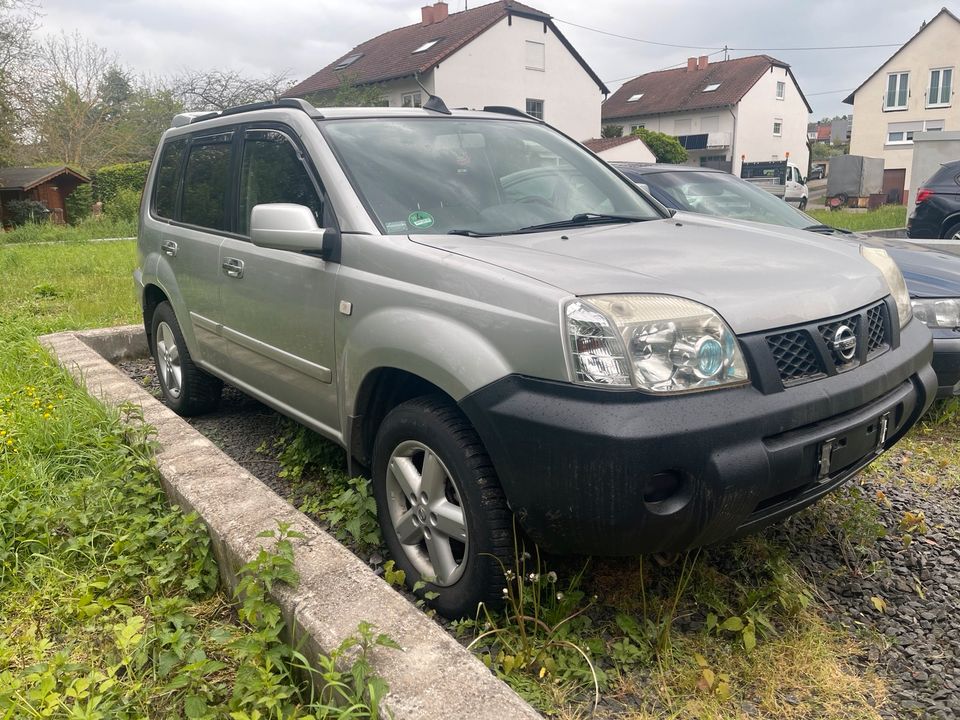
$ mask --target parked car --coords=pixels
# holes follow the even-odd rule
[[[960,242],[960,160],[943,164],[932,177],[925,181],[917,191],[915,206],[907,222],[907,233],[909,238],[924,239],[951,238]]]
[[[866,246],[884,249],[898,265],[905,279],[915,315],[930,328],[934,336],[934,353],[933,366],[938,376],[939,398],[960,394],[960,257],[914,243],[863,236],[821,224],[809,215],[779,202],[771,201],[771,196],[729,174],[718,170],[674,165],[637,165],[614,163],[626,176],[639,183],[668,208],[739,220],[773,224],[856,241]]]
[[[617,555],[680,550],[755,530],[804,507],[843,483],[907,432],[936,395],[929,331],[913,318],[902,276],[885,251],[765,226],[731,228],[726,221],[687,214],[680,220],[575,141],[517,110],[450,111],[434,97],[422,108],[316,109],[303,101],[285,100],[209,114],[181,114],[163,135],[148,177],[140,220],[136,284],[164,398],[171,408],[186,416],[214,408],[225,381],[345,447],[352,472],[369,472],[386,546],[411,586],[423,579],[435,606],[446,616],[474,614],[478,601],[498,603],[514,554],[513,521],[547,551]]]
[[[825,169],[823,165],[816,165],[811,168],[807,177],[807,180],[817,180],[825,178]]]
[[[741,166],[741,177],[748,182],[803,210],[808,202],[809,193],[806,183],[806,179],[802,174],[799,167],[788,161],[775,161],[743,162]]]

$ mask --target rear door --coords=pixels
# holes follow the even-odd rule
[[[219,334],[221,318],[219,259],[219,247],[228,228],[232,150],[235,131],[218,129],[215,133],[193,137],[182,150],[186,155],[174,219],[163,231],[161,242],[161,262],[167,265],[169,272],[164,281],[174,286],[168,289],[180,324],[188,338],[193,337],[194,343],[190,349],[195,359],[208,368],[223,371],[226,365],[225,349]],[[177,161],[171,156],[170,163]]]
[[[221,298],[223,306],[223,335],[231,357],[230,374],[238,386],[292,416],[335,437],[340,433],[336,396],[333,309],[338,263],[302,253],[257,247],[249,241],[250,214],[255,205],[267,203],[293,203],[310,207],[320,227],[331,228],[336,223],[325,201],[323,190],[292,130],[280,125],[245,126],[239,148],[236,231],[220,245]]]

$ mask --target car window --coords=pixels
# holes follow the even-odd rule
[[[180,139],[167,142],[162,150],[154,183],[153,204],[153,214],[158,217],[168,219],[174,219],[176,196],[179,185],[183,154],[186,147],[186,139]]]
[[[508,233],[540,224],[567,220],[581,213],[620,214],[647,220],[661,216],[635,189],[579,145],[540,124],[519,121],[453,118],[372,118],[324,121],[320,126],[359,196],[387,234],[420,233],[445,233],[455,228],[482,233]]]
[[[796,228],[804,228],[817,224],[816,220],[794,208],[776,196],[730,174],[721,172],[683,171],[668,172],[646,174],[644,178],[655,197],[667,196],[671,199],[668,205],[693,212],[722,217],[779,225]]]
[[[250,216],[254,205],[269,203],[293,203],[309,207],[321,227],[323,223],[323,204],[303,163],[299,151],[285,134],[276,130],[250,130],[245,135],[240,176],[238,232],[244,235],[248,234]]]
[[[194,139],[191,144],[184,173],[183,190],[180,220],[185,223],[216,230],[227,230],[226,202],[228,195],[232,132],[209,137]]]

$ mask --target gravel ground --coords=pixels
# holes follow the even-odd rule
[[[887,682],[891,698],[878,712],[885,719],[925,718],[948,719],[960,718],[960,482],[935,482],[923,490],[915,483],[883,478],[876,472],[865,474],[858,487],[862,506],[877,514],[866,521],[867,528],[883,525],[887,535],[860,548],[844,537],[856,538],[858,529],[828,528],[827,542],[817,525],[824,520],[824,509],[802,513],[767,531],[776,540],[792,547],[791,560],[818,590],[818,600],[828,621],[848,629],[865,650],[858,660],[860,670],[878,672]],[[191,424],[281,496],[289,497],[289,486],[278,476],[279,462],[257,448],[270,447],[282,429],[280,416],[265,406],[228,386],[217,412],[189,420]],[[119,364],[122,370],[159,396],[152,360],[137,360]],[[912,542],[904,543],[904,518],[922,511],[925,527],[911,528]],[[893,468],[910,461],[910,450],[896,449],[888,457]],[[376,568],[383,560],[376,554],[362,558]],[[940,468],[944,476],[958,471],[953,466]]]

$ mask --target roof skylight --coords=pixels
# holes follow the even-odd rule
[[[357,53],[347,57],[343,59],[335,65],[334,69],[340,69],[345,68],[353,64],[363,56],[363,53]]]
[[[629,97],[627,101],[630,102],[635,102],[642,98],[644,94],[645,93],[638,93]]]
[[[702,92],[711,92],[715,91],[719,88],[721,83],[715,83],[707,85],[703,88]]]
[[[415,54],[423,52],[429,49],[439,42],[439,38],[437,39],[431,40],[423,44],[414,50],[411,54]]]

